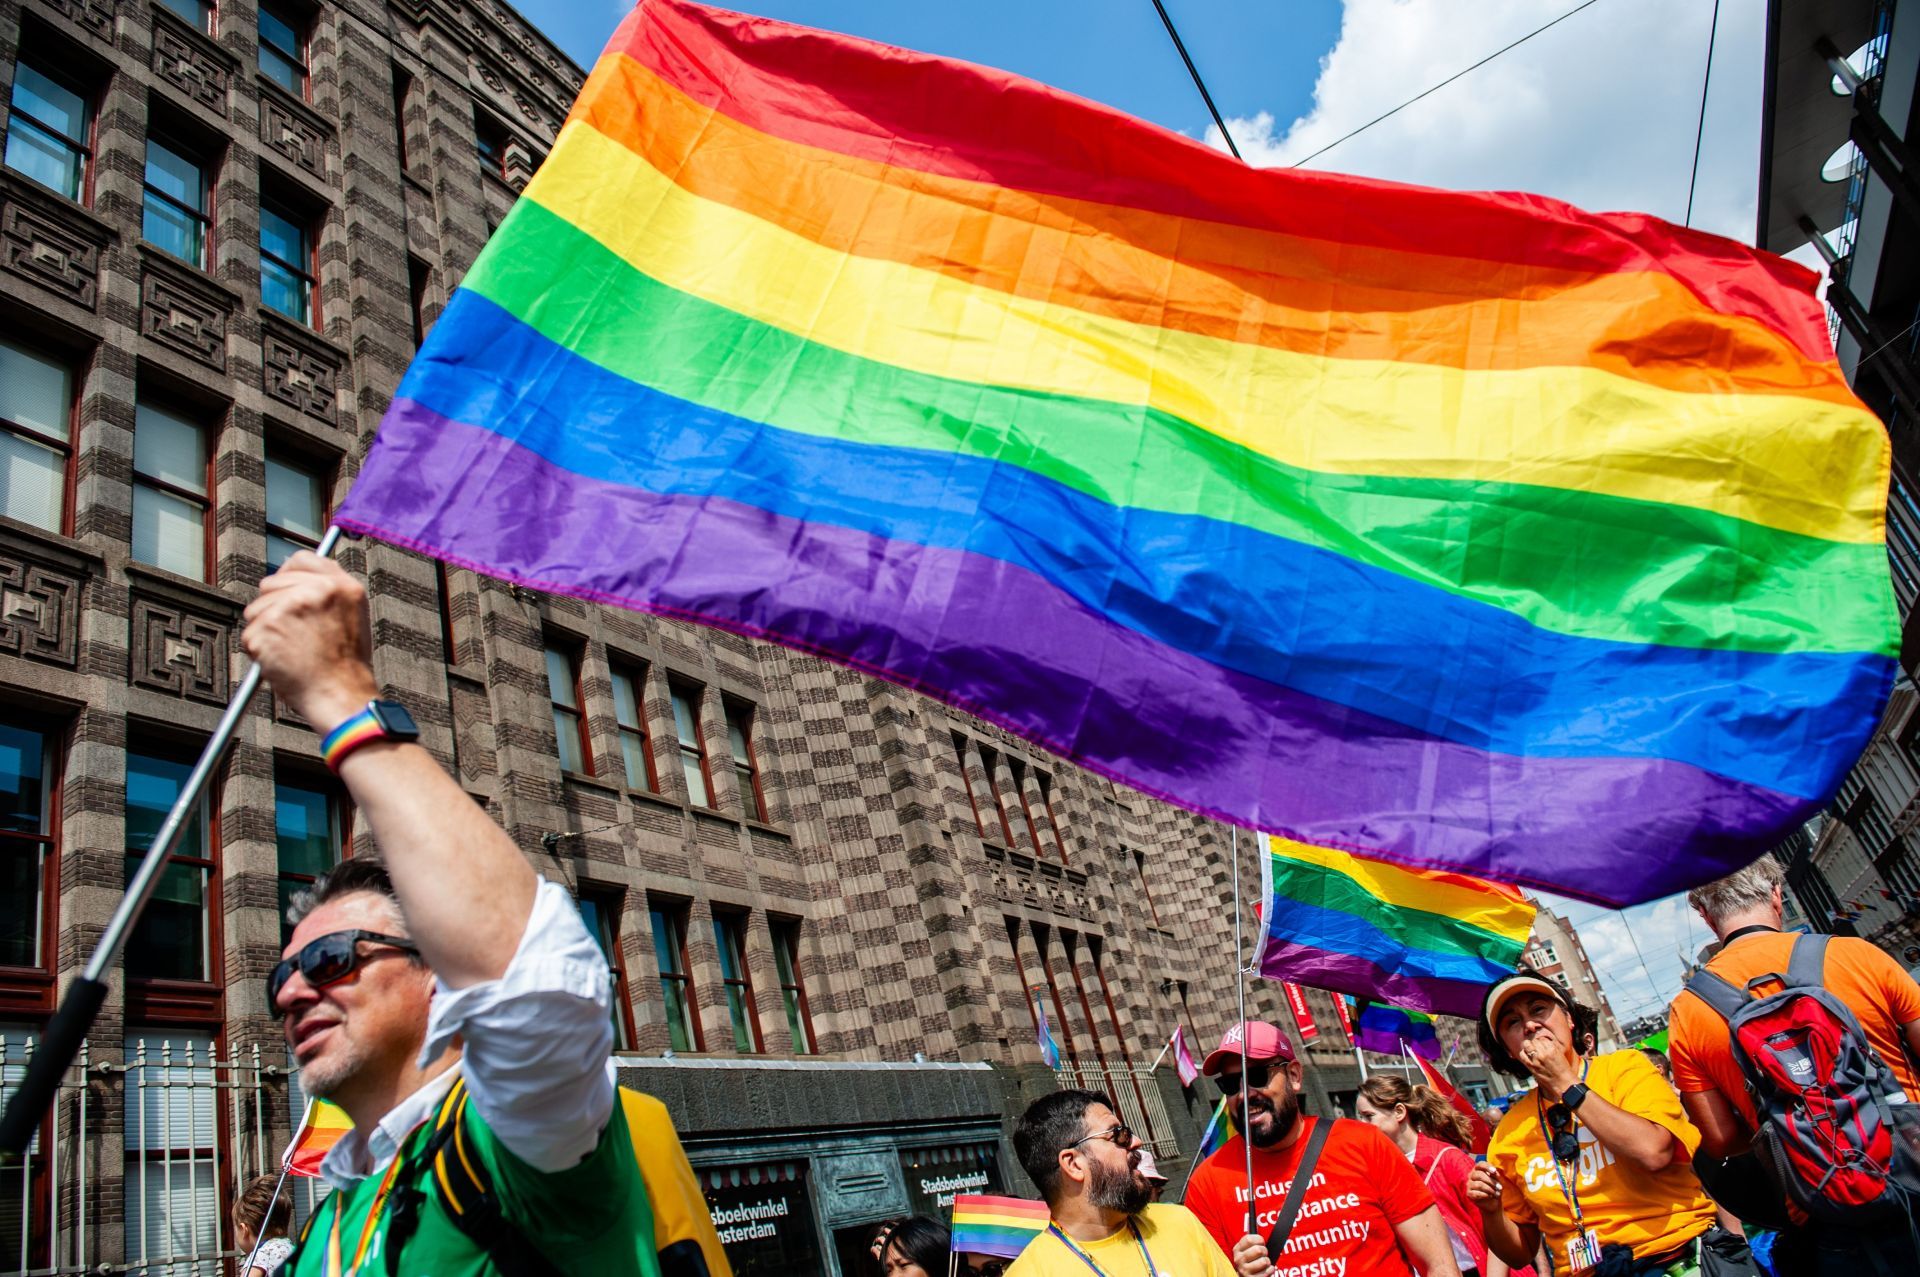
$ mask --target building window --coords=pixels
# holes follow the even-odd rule
[[[269,448],[265,461],[266,513],[266,563],[269,571],[275,571],[299,549],[316,550],[326,522],[325,481],[315,469],[304,466]]]
[[[409,289],[413,343],[416,350],[423,344],[429,326],[426,317],[427,292],[430,278],[430,269],[424,261],[410,255],[408,259]]]
[[[997,776],[998,758],[996,751],[982,744],[979,749],[983,770],[987,781],[989,795],[1002,839],[1002,845],[1010,849],[1017,847],[1000,792]]]
[[[38,61],[24,56],[16,63],[6,141],[5,166],[76,201],[84,201],[91,159],[92,116],[89,98],[77,85]]]
[[[1042,801],[1042,807],[1058,856],[1063,864],[1069,862],[1053,800],[1053,787],[1050,775],[1046,772],[1036,768],[1034,774]]]
[[[732,1031],[734,1050],[741,1054],[761,1054],[763,1047],[745,951],[746,914],[717,913],[713,915],[713,928]]]
[[[458,665],[458,650],[453,621],[453,602],[450,570],[446,563],[436,560],[432,563],[435,569],[440,632],[443,660],[447,666]]]
[[[284,205],[263,202],[261,207],[260,260],[262,302],[268,308],[300,324],[317,326],[317,315],[313,304],[315,293],[312,238],[306,221]]]
[[[218,1070],[215,1066],[215,1038],[208,1032],[138,1028],[127,1036],[123,1130],[125,1154],[124,1252],[133,1270],[154,1271],[144,1262],[174,1255],[211,1255],[222,1250],[220,1189],[215,1173],[221,1153]],[[218,1269],[211,1263],[190,1268],[208,1274]]]
[[[644,698],[645,680],[644,668],[615,664],[612,668],[612,681],[618,733],[627,786],[657,792],[658,786],[647,736]]]
[[[1049,952],[1049,929],[1043,925],[1030,924],[1044,984],[1053,1012],[1053,1025],[1056,1038],[1070,1063],[1078,1067],[1077,1049],[1071,1026],[1065,1013],[1065,1008],[1051,964]]]
[[[683,904],[659,902],[649,900],[650,924],[661,989],[664,1012],[671,1048],[676,1051],[705,1051],[703,1033],[695,1013],[696,1001],[686,948],[687,907]]]
[[[984,839],[986,831],[977,802],[969,771],[967,738],[957,731],[952,733],[952,737],[960,779],[967,798],[977,834]]]
[[[143,399],[137,403],[134,457],[132,555],[135,560],[198,579],[207,579],[210,475],[207,431],[188,417]]]
[[[589,776],[593,773],[592,758],[582,707],[579,648],[549,635],[545,650],[545,657],[552,713],[559,759],[563,770]]]
[[[295,893],[310,888],[317,878],[339,863],[349,842],[343,803],[336,788],[323,781],[277,773],[275,788],[275,829],[277,842],[282,946],[290,939],[292,928],[285,919]]]
[[[612,1019],[616,1050],[632,1050],[634,1043],[634,1031],[627,979],[619,936],[620,900],[617,892],[582,888],[577,900],[583,921],[607,960],[613,980]]]
[[[670,683],[670,695],[675,722],[681,769],[690,805],[709,809],[712,805],[711,786],[699,708],[701,688],[690,684]]]
[[[259,5],[258,23],[259,41],[259,69],[267,78],[297,98],[305,99],[308,80],[306,33],[307,24],[303,17],[286,5],[264,2]]]
[[[1136,850],[1131,853],[1135,864],[1143,900],[1148,904],[1150,917],[1155,926],[1159,925],[1157,910],[1152,897],[1145,868],[1145,853]]]
[[[752,819],[764,822],[768,817],[762,790],[753,741],[754,710],[750,705],[729,699],[723,703],[731,755],[744,814]]]
[[[0,513],[55,533],[64,531],[70,470],[73,409],[73,370],[63,361],[5,340],[0,340]]]
[[[476,150],[483,169],[504,179],[509,136],[508,131],[487,113],[476,110],[474,120]]]
[[[211,34],[213,30],[213,18],[216,6],[208,0],[160,0],[164,7],[178,16],[199,31]]]
[[[206,165],[178,142],[160,137],[148,137],[144,183],[143,236],[146,241],[197,268],[204,268],[208,258],[210,186]]]
[[[802,923],[798,919],[770,918],[769,923],[776,965],[786,1017],[795,1054],[815,1054],[818,1050],[801,975],[799,946]]]
[[[125,968],[131,977],[206,982],[212,978],[209,895],[214,863],[208,796],[205,791],[166,865],[155,892],[125,948]],[[192,765],[163,754],[129,751],[126,757],[126,864],[129,882],[183,787]]]
[[[1028,847],[1037,859],[1042,854],[1038,828],[1034,820],[1030,802],[1027,793],[1027,775],[1026,764],[1020,759],[1008,757],[1007,765],[1019,811],[1028,840]]]
[[[392,84],[392,97],[396,134],[396,152],[400,168],[403,173],[410,171],[409,116],[409,106],[414,83],[412,75],[395,63],[391,68]]]
[[[44,969],[50,966],[47,950],[47,913],[50,901],[47,872],[54,855],[53,802],[54,761],[48,737],[42,731],[9,722],[0,722],[0,967]]]

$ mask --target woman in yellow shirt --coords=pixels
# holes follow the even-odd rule
[[[1491,988],[1479,1026],[1481,1045],[1494,1068],[1535,1082],[1534,1093],[1515,1100],[1493,1135],[1486,1159],[1469,1178],[1468,1193],[1485,1218],[1487,1244],[1511,1265],[1528,1263],[1543,1239],[1558,1272],[1637,1277],[1694,1267],[1700,1237],[1715,1225],[1715,1212],[1690,1164],[1701,1135],[1685,1116],[1677,1096],[1643,1054],[1633,1050],[1591,1055],[1575,1025],[1575,1007],[1563,992],[1537,976],[1514,975]]]

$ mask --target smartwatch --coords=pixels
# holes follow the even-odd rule
[[[337,726],[321,743],[321,753],[328,767],[337,772],[342,759],[360,747],[375,741],[384,740],[403,742],[417,741],[420,733],[415,721],[405,707],[397,701],[373,699],[366,707]]]
[[[1562,1093],[1562,1102],[1571,1110],[1577,1110],[1589,1093],[1589,1088],[1584,1082],[1576,1082]]]

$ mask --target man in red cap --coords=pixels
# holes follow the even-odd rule
[[[1184,1201],[1233,1260],[1240,1277],[1415,1277],[1458,1277],[1458,1269],[1436,1203],[1400,1149],[1367,1122],[1306,1116],[1301,1100],[1305,1073],[1283,1031],[1266,1022],[1231,1027],[1202,1067],[1222,1092],[1238,1133],[1193,1171]],[[1306,1182],[1283,1240],[1274,1238],[1296,1179],[1305,1174]],[[1251,1142],[1256,1231],[1249,1232],[1246,1138]],[[1242,1062],[1247,1095],[1242,1105]]]

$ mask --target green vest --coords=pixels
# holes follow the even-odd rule
[[[562,1271],[609,1277],[659,1277],[652,1216],[621,1106],[617,1102],[595,1149],[577,1166],[550,1174],[529,1166],[498,1141],[472,1103],[461,1107],[461,1144],[450,1152],[473,1158],[507,1218]],[[422,1155],[441,1111],[435,1113],[408,1137],[395,1159],[392,1186],[368,1237],[359,1277],[494,1277],[502,1270],[451,1221],[444,1195],[432,1181],[431,1161]],[[349,1189],[332,1193],[320,1206],[285,1271],[291,1277],[347,1277],[388,1168]],[[397,1219],[405,1220],[409,1195],[413,1201],[411,1234],[401,1242],[397,1265],[389,1262],[387,1238]],[[329,1255],[337,1221],[339,1269],[330,1273]]]

